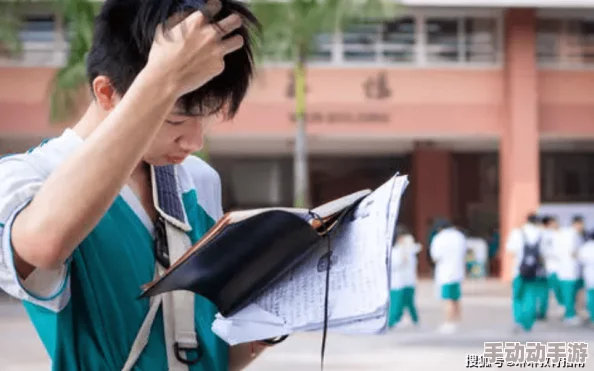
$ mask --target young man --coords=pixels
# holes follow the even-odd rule
[[[531,331],[537,316],[537,305],[539,298],[543,298],[543,292],[547,291],[546,274],[541,248],[543,233],[540,220],[535,214],[529,215],[525,224],[519,228],[515,229],[511,232],[507,242],[506,249],[514,260],[514,268],[512,290],[512,301],[514,322],[516,331],[522,330],[527,332]],[[528,273],[529,269],[524,272],[523,267],[532,266],[537,267],[533,276]],[[533,256],[532,251],[536,252],[537,256]]]
[[[590,326],[594,325],[594,233],[590,233],[586,242],[578,252],[578,260],[583,266],[583,272],[584,284],[586,292],[586,305],[588,313]]]
[[[548,311],[550,291],[552,292],[559,305],[563,305],[563,302],[559,285],[557,272],[558,270],[558,263],[554,248],[555,246],[554,242],[559,228],[556,218],[552,216],[544,216],[542,219],[543,234],[542,243],[542,251],[545,259],[545,263],[547,274],[547,282],[548,290],[542,292],[542,297],[539,299],[537,309],[537,319],[542,320],[546,319]]]
[[[440,290],[442,300],[445,302],[445,323],[440,327],[439,331],[443,333],[452,333],[456,331],[457,325],[461,319],[461,310],[460,306],[461,290],[461,284],[465,276],[465,268],[467,244],[465,235],[451,224],[443,220],[432,242],[430,249],[432,258],[436,263],[435,274],[436,283]]]
[[[558,271],[559,284],[565,309],[564,322],[572,326],[579,325],[581,321],[577,313],[576,304],[578,300],[578,292],[580,291],[583,281],[581,278],[581,271],[580,264],[578,260],[578,252],[584,242],[583,234],[584,228],[583,219],[578,216],[573,219],[572,225],[564,228],[559,232],[555,241],[555,251],[559,262]]]
[[[407,231],[401,227],[396,242],[393,247],[391,259],[391,298],[389,318],[389,327],[402,324],[401,320],[405,309],[408,311],[413,324],[417,325],[419,320],[415,302],[415,289],[417,277],[417,256],[421,249],[420,244],[415,242],[414,237]]]
[[[190,330],[182,343],[168,344],[173,326],[177,337],[180,317],[164,316],[166,298],[143,335],[137,337],[154,301],[137,299],[142,285],[152,280],[163,252],[155,248],[156,228],[165,221],[185,229],[188,242],[196,242],[222,214],[220,179],[214,170],[191,154],[202,147],[204,125],[220,116],[232,117],[236,113],[248,87],[253,72],[250,29],[258,23],[244,5],[234,1],[210,2],[204,12],[198,11],[204,3],[199,0],[106,0],[96,20],[94,39],[87,63],[89,83],[94,99],[79,122],[60,136],[28,152],[3,158],[0,166],[0,288],[22,301],[52,360],[54,370],[241,370],[261,348],[252,343],[230,348],[210,330],[217,309],[202,297],[190,295],[192,306],[183,308],[188,315]]]

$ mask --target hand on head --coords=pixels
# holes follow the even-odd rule
[[[209,18],[200,11],[195,11],[184,18],[179,16],[171,21],[172,25],[165,31],[161,25],[157,28],[154,40],[148,58],[146,69],[153,73],[166,75],[168,81],[172,82],[176,95],[181,96],[199,88],[218,75],[222,73],[225,67],[225,56],[241,48],[244,43],[243,37],[239,35],[228,36],[243,25],[240,15],[232,14],[215,23],[210,23]]]

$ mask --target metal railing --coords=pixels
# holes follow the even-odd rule
[[[65,64],[68,53],[68,45],[63,43],[55,42],[31,41],[26,41],[22,43],[21,51],[17,53],[9,53],[7,52],[0,54],[0,67],[59,67]]]

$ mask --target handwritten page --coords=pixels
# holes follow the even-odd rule
[[[217,315],[212,331],[230,344],[234,344],[267,338],[270,333],[280,335],[303,331],[316,331],[322,328],[324,320],[324,306],[326,291],[326,267],[330,260],[329,299],[329,318],[328,323],[330,330],[348,333],[376,333],[385,329],[389,300],[389,273],[391,248],[402,195],[408,183],[407,176],[395,176],[363,199],[359,204],[329,236],[321,241],[309,258],[261,295],[248,307],[228,318]]]

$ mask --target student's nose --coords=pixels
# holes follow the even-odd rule
[[[182,151],[189,153],[193,153],[198,151],[203,148],[204,140],[204,133],[202,123],[197,119],[193,125],[188,125],[188,128],[179,139],[178,143]]]

